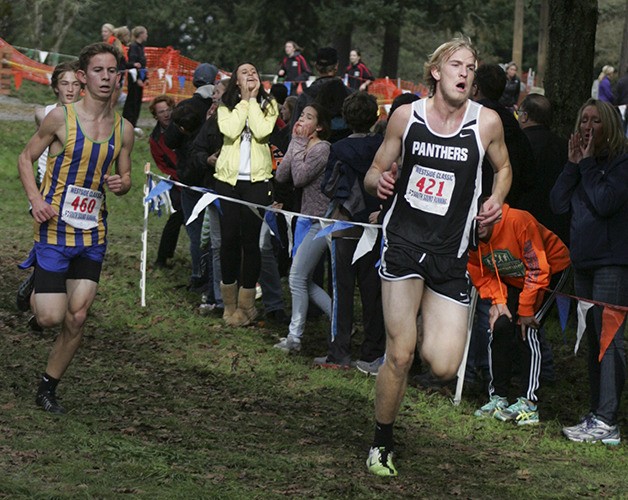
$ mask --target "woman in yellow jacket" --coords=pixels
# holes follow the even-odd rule
[[[261,205],[269,205],[272,201],[272,160],[268,141],[278,116],[277,102],[261,87],[259,75],[255,66],[249,63],[242,63],[234,71],[217,112],[218,126],[224,140],[216,165],[215,175],[216,180],[215,189],[218,194]],[[222,212],[221,227],[221,260],[222,276],[221,291],[224,304],[223,318],[230,326],[246,326],[255,319],[255,287],[259,276],[261,264],[259,245],[259,236],[262,220],[245,205],[222,200],[221,205]]]

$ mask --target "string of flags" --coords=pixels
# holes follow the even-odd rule
[[[556,294],[556,301],[561,329],[565,332],[572,300],[577,300],[577,323],[576,342],[574,348],[574,354],[577,354],[582,338],[586,329],[586,320],[588,312],[592,307],[597,306],[601,311],[602,324],[600,338],[600,350],[598,360],[601,361],[603,357],[625,319],[628,312],[628,308],[590,299],[586,299],[565,293],[554,291]]]
[[[287,250],[293,255],[303,235],[308,232],[313,222],[320,222],[321,229],[314,238],[329,237],[335,232],[358,226],[364,229],[353,257],[352,264],[372,250],[376,242],[381,225],[363,223],[306,215],[289,211],[272,206],[265,206],[220,195],[207,188],[187,185],[153,173],[147,169],[147,193],[143,203],[155,203],[155,211],[159,210],[160,205],[164,204],[164,197],[174,185],[203,193],[186,222],[186,225],[196,220],[206,207],[213,204],[220,212],[220,201],[222,200],[247,206],[257,216],[266,220],[274,237],[281,241],[276,216],[281,213],[287,220],[288,241],[292,243],[292,220],[297,217],[293,247]],[[628,307],[618,306],[594,300],[586,299],[554,290],[545,289],[549,292],[555,292],[560,325],[564,335],[567,325],[572,298],[578,301],[577,312],[578,322],[574,355],[578,351],[582,337],[586,328],[586,318],[588,310],[595,306],[601,309],[602,321],[599,358],[600,362],[624,321],[628,312]],[[154,179],[160,180],[155,185]]]

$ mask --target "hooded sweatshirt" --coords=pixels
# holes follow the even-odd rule
[[[543,226],[528,212],[511,208],[505,203],[502,210],[502,219],[494,225],[492,234],[488,242],[480,242],[478,250],[469,254],[468,270],[474,285],[483,299],[491,299],[492,304],[507,304],[507,285],[520,289],[519,307],[517,312],[519,316],[533,316],[542,304],[545,287],[549,286],[552,275],[566,269],[570,264],[568,249],[558,237]]]
[[[338,206],[342,207],[351,220],[358,222],[368,222],[369,213],[379,210],[380,202],[377,198],[367,193],[364,187],[364,178],[372,163],[375,155],[384,138],[380,135],[353,134],[349,137],[332,144],[328,161],[322,185],[322,191]]]

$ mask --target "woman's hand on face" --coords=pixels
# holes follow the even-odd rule
[[[261,84],[259,80],[257,79],[254,81],[249,83],[250,98],[257,98],[260,88]]]
[[[298,122],[294,125],[293,130],[293,135],[296,136],[301,137],[305,137],[309,138],[311,136],[311,132],[307,126],[300,122]]]
[[[589,135],[589,140],[581,146],[582,158],[587,158],[593,156],[595,147],[594,146],[594,131],[592,128],[591,131]]]
[[[571,134],[568,145],[568,160],[573,163],[578,164],[582,160],[583,156],[583,152],[581,148],[582,141],[582,137],[579,131]]]

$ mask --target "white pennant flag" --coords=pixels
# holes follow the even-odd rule
[[[165,77],[167,84],[169,89],[171,89],[173,85],[172,84],[172,75],[166,74]]]
[[[575,346],[574,350],[574,354],[576,354],[579,348],[580,343],[583,335],[586,328],[586,317],[588,310],[595,304],[580,300],[578,301],[577,312],[578,321],[577,332],[577,337]]]
[[[39,51],[39,58],[41,63],[44,63],[49,53],[48,51]]]
[[[199,200],[195,206],[186,224],[188,225],[198,218],[199,214],[219,196],[213,193],[205,193]]]
[[[129,69],[128,72],[134,82],[138,81],[137,80],[138,73],[136,68],[131,68],[133,69]]]
[[[158,77],[160,80],[164,78],[165,70],[164,68],[159,68],[157,69]]]
[[[257,207],[249,205],[250,210],[251,210],[256,217],[263,220],[263,217]]]
[[[287,231],[288,241],[288,255],[290,256],[292,255],[293,243],[293,238],[292,225],[293,215],[286,213],[285,212],[284,216],[286,220]]]
[[[364,231],[359,241],[353,256],[352,265],[363,256],[372,250],[376,242],[378,234],[378,229],[374,227],[364,227]]]

